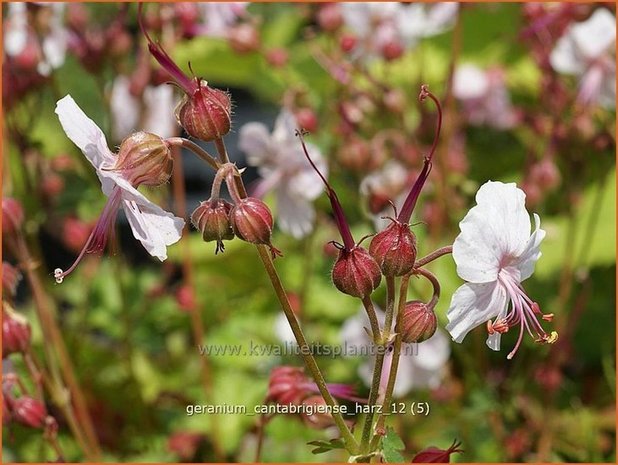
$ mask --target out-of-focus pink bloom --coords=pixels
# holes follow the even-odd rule
[[[63,24],[63,19],[65,7],[63,3],[40,4],[40,7],[51,9],[51,14],[45,26],[45,30],[41,38],[38,38],[34,29],[28,22],[27,3],[8,3],[8,16],[4,34],[4,46],[6,54],[10,57],[18,57],[23,53],[30,53],[35,52],[38,59],[37,70],[41,75],[49,75],[53,69],[59,68],[64,63],[65,59],[69,34]]]
[[[197,4],[202,18],[201,23],[195,24],[191,32],[193,35],[226,38],[229,36],[230,30],[246,13],[246,9],[249,3],[247,2],[205,2]]]
[[[56,113],[67,136],[78,146],[95,169],[102,185],[103,193],[108,197],[108,201],[95,227],[75,263],[65,272],[60,269],[55,270],[56,282],[61,282],[76,266],[86,253],[100,251],[104,248],[110,235],[118,209],[122,206],[134,235],[151,255],[163,261],[167,258],[167,247],[180,239],[185,221],[165,211],[142,195],[133,184],[128,173],[116,167],[118,156],[113,154],[109,149],[103,133],[92,120],[87,117],[68,94],[57,103]]]
[[[450,355],[449,340],[439,328],[432,337],[422,343],[412,344],[402,344],[402,350],[399,361],[398,371],[393,393],[394,397],[402,397],[414,389],[437,388],[440,384],[445,373],[445,367]],[[364,309],[358,314],[353,316],[344,322],[341,332],[341,339],[346,348],[347,354],[356,353],[368,353],[372,343],[365,329],[371,327]],[[380,397],[384,396],[390,369],[392,365],[392,350],[385,356],[379,393]],[[359,374],[366,386],[371,386],[374,365],[372,360],[368,360],[359,367]],[[374,305],[379,322],[383,327],[385,315],[383,311]]]
[[[275,122],[274,130],[271,134],[264,124],[256,122],[245,124],[240,130],[239,146],[247,155],[247,161],[249,165],[258,167],[258,172],[262,178],[252,195],[260,197],[273,189],[277,202],[277,223],[282,230],[296,238],[300,238],[312,231],[315,213],[312,203],[322,192],[321,181],[307,160],[295,135],[298,125],[294,115],[286,110],[282,110]],[[318,148],[311,144],[306,144],[312,159],[321,172],[326,176],[327,166]]]
[[[470,124],[490,126],[499,129],[507,129],[513,127],[517,121],[517,115],[511,103],[510,95],[505,83],[505,79],[503,71],[499,69],[493,69],[483,70],[473,64],[464,64],[457,68],[453,77],[453,95],[462,102],[465,118]]]
[[[417,453],[412,460],[412,463],[450,463],[450,455],[454,453],[462,453],[463,451],[460,447],[461,443],[455,440],[452,445],[446,450],[431,446]]]
[[[76,218],[69,218],[71,217],[65,219],[62,232],[63,239],[63,243],[67,248],[73,252],[78,253],[86,242],[92,231],[93,227],[89,224],[82,221]]]
[[[173,87],[167,84],[161,84],[157,86],[150,85],[146,86],[141,97],[134,95],[131,91],[131,81],[127,76],[119,75],[114,81],[111,94],[110,103],[113,121],[112,129],[114,140],[119,141],[138,129],[158,135],[164,138],[176,136],[179,128],[173,113],[169,108],[175,108],[179,100],[175,97]]]
[[[373,214],[373,219],[376,230],[380,231],[390,224],[390,220],[381,217],[394,216],[393,208],[389,202],[390,199],[398,209],[403,205],[409,184],[409,173],[403,165],[396,161],[390,161],[385,164],[383,168],[367,176],[361,181],[360,188],[360,192],[367,200],[370,212]]]
[[[406,49],[413,47],[420,39],[438,34],[448,29],[454,22],[458,9],[458,4],[452,2],[431,4],[431,5],[419,3],[406,5],[395,2],[347,2],[341,4],[343,18],[345,24],[360,40],[358,51],[371,56],[380,54],[388,59],[396,58]]]
[[[616,95],[616,66],[614,53],[616,37],[616,20],[615,15],[605,8],[599,8],[585,21],[573,24],[567,28],[564,34],[558,41],[550,56],[550,63],[555,70],[560,73],[574,75],[579,77],[579,91],[578,100],[584,104],[596,103],[608,108],[614,108]]]

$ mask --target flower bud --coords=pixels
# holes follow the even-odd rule
[[[213,200],[209,200],[201,203],[191,215],[191,220],[194,227],[200,231],[205,242],[216,241],[217,243],[215,253],[223,252],[225,248],[222,240],[232,240],[234,236],[230,220],[230,213],[232,209],[232,205],[225,200],[218,198]]]
[[[406,303],[402,317],[402,328],[401,333],[403,342],[408,343],[419,343],[428,339],[434,335],[437,327],[437,317],[433,310],[428,307],[424,302],[414,300]]]
[[[336,3],[330,3],[320,7],[316,18],[319,25],[323,30],[331,32],[337,30],[343,23],[343,16],[341,11],[341,7]]]
[[[271,245],[271,237],[273,225],[273,217],[267,205],[259,199],[253,197],[249,197],[240,200],[237,204],[233,206],[230,214],[230,218],[233,231],[241,240],[256,244],[264,244],[269,246],[274,257],[281,253]]]
[[[230,46],[236,53],[245,54],[259,50],[261,43],[260,35],[258,29],[250,23],[243,23],[245,24],[240,24],[232,28],[228,37]]]
[[[384,230],[375,235],[370,243],[369,252],[378,264],[382,272],[386,276],[401,276],[406,274],[412,270],[416,259],[417,252],[415,235],[411,231],[409,225],[396,221],[392,221],[392,223]]]
[[[402,56],[404,52],[403,45],[399,41],[393,40],[383,45],[382,50],[381,48],[382,55],[387,61],[391,61],[396,59]]]
[[[197,306],[195,293],[192,287],[186,284],[181,286],[176,290],[175,297],[176,301],[182,311],[189,312],[195,310]]]
[[[227,134],[231,128],[231,99],[227,92],[209,87],[206,80],[202,80],[192,95],[185,95],[175,110],[176,119],[186,132],[193,137],[206,141],[211,141],[219,139]]]
[[[21,315],[11,310],[8,305],[4,305],[3,311],[2,328],[2,357],[3,359],[9,355],[15,353],[23,353],[29,347],[31,339],[31,329],[27,320]]]
[[[16,292],[17,286],[22,277],[21,273],[14,267],[10,263],[2,261],[2,284],[3,296],[9,296],[10,298],[14,297]]]
[[[345,34],[341,36],[339,44],[340,48],[343,52],[348,53],[352,51],[356,46],[358,42],[358,40],[356,36],[348,34]]]
[[[312,393],[310,380],[305,375],[303,369],[299,367],[284,366],[280,366],[275,368],[271,371],[267,398],[267,402],[273,402],[281,405],[290,404],[299,405],[303,398]]]
[[[171,176],[173,164],[170,148],[160,136],[151,133],[143,132],[138,132],[130,135],[121,143],[114,169],[123,171],[133,186],[137,186],[141,184],[152,186],[157,186],[166,183]]]
[[[460,453],[464,451],[460,449],[461,444],[460,442],[454,441],[452,445],[448,449],[444,450],[433,446],[427,448],[421,451],[412,459],[412,463],[450,463],[450,455],[454,453]]]
[[[22,206],[18,201],[12,198],[2,198],[2,230],[3,234],[13,234],[20,228],[24,220],[24,215]]]
[[[14,401],[12,404],[12,410],[13,418],[18,422],[26,426],[34,428],[41,428],[44,426],[47,415],[45,405],[40,401],[28,396],[22,396]]]
[[[356,297],[362,298],[371,294],[378,286],[381,280],[381,275],[380,268],[376,262],[366,250],[360,246],[356,246],[348,251],[344,249],[340,250],[338,258],[332,270],[332,279],[337,289],[346,294]]]
[[[311,108],[307,107],[302,107],[296,111],[295,115],[299,127],[311,133],[315,133],[318,128],[318,119],[315,113]]]

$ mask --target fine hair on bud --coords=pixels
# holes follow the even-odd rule
[[[437,327],[437,318],[433,309],[423,302],[415,300],[406,303],[402,316],[402,323],[401,334],[403,342],[408,343],[419,343],[425,341],[435,334]]]
[[[205,242],[217,241],[215,253],[222,252],[226,249],[222,240],[230,240],[234,238],[234,233],[230,219],[230,214],[233,207],[231,203],[221,198],[215,198],[200,203],[191,216],[191,221],[195,228],[200,231]]]
[[[133,186],[143,185],[152,186],[158,186],[167,182],[171,178],[173,163],[170,147],[160,136],[150,133],[141,131],[132,134],[123,140],[120,146],[116,162],[113,169],[123,173]]]

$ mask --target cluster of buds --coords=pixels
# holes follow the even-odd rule
[[[325,401],[320,394],[316,384],[306,376],[302,368],[287,366],[281,366],[273,369],[270,376],[268,392],[265,402],[272,402],[280,405],[311,406],[317,407],[326,405]],[[325,409],[313,408],[311,413],[301,413],[299,418],[308,426],[315,429],[322,429],[333,424],[332,416],[328,413],[322,413]],[[357,397],[352,386],[341,384],[331,384],[326,385],[333,396],[343,399],[361,402],[366,401]]]
[[[3,302],[2,319],[2,358],[4,359],[9,355],[15,353],[25,353],[29,348],[31,340],[31,328],[26,318],[16,312],[5,302]]]
[[[267,245],[270,249],[273,258],[282,254],[271,243],[272,230],[274,223],[272,214],[268,206],[262,200],[252,197],[242,197],[235,179],[241,174],[233,163],[228,163],[221,166],[218,170],[212,185],[211,196],[207,201],[201,202],[191,215],[191,219],[195,228],[201,232],[203,238],[205,242],[216,241],[215,253],[225,251],[223,240],[230,240],[236,237],[244,241],[259,245]],[[233,204],[221,198],[220,193],[221,186],[224,180],[232,198]]]

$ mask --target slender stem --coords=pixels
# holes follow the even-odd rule
[[[401,350],[402,339],[400,334],[401,332],[402,317],[407,297],[409,278],[410,280],[410,274],[403,276],[401,282],[399,295],[397,316],[395,328],[396,335],[393,346],[393,355],[384,398],[382,406],[382,412],[386,412],[391,403],[397,374]],[[376,430],[383,430],[386,417],[382,414],[378,419]],[[375,436],[372,440],[370,450],[377,448],[380,438],[379,436]]]
[[[301,355],[306,366],[309,370],[323,398],[329,406],[334,407],[338,404],[330,393],[323,376],[314,358],[311,354],[310,348],[301,329],[295,314],[289,302],[287,295],[276,270],[268,247],[264,245],[256,245],[259,254],[275,292],[293,332],[300,349]],[[350,453],[355,454],[358,449],[358,443],[350,431],[341,413],[332,412],[333,418],[342,435],[345,442],[346,448]]]
[[[372,435],[372,431],[374,412],[374,407],[378,402],[380,392],[382,373],[386,351],[391,332],[394,309],[395,289],[395,278],[392,276],[386,276],[387,290],[387,300],[385,322],[380,340],[379,350],[376,355],[376,360],[373,373],[372,382],[368,403],[369,408],[362,431],[361,450],[364,453],[370,452],[370,444]]]
[[[172,175],[172,184],[175,210],[176,215],[186,219],[186,202],[184,172],[182,157],[180,153],[175,153],[175,168]],[[181,241],[182,249],[182,264],[184,284],[193,292],[195,291],[192,256],[190,241],[185,240]],[[204,343],[205,337],[204,325],[201,312],[199,308],[192,308],[189,312],[193,339],[196,347]],[[206,400],[212,397],[212,379],[209,361],[205,353],[199,356],[201,380]],[[225,455],[219,439],[219,435],[216,435],[218,419],[216,414],[211,417],[213,434],[211,434],[211,439],[216,457],[219,461],[223,459]],[[188,222],[187,222],[183,231],[183,235],[187,234]],[[177,145],[173,150],[179,152]]]
[[[183,147],[191,151],[201,159],[207,163],[216,171],[219,169],[219,164],[215,158],[199,145],[187,139],[180,137],[172,137],[164,140],[172,147]],[[176,159],[180,158],[177,155]]]
[[[416,269],[418,269],[438,258],[449,253],[452,253],[452,246],[446,246],[436,250],[428,255],[416,261],[414,267]]]
[[[439,282],[436,276],[431,272],[427,270],[423,269],[415,269],[413,274],[419,274],[421,275],[430,281],[432,285],[434,290],[431,301],[426,306],[433,311],[439,299],[441,290]]]
[[[365,309],[367,313],[371,328],[372,332],[372,337],[374,344],[379,343],[382,339],[380,332],[379,324],[373,303],[370,296],[365,296],[362,300]]]
[[[334,407],[338,404],[330,393],[325,381],[303,333],[275,267],[268,246],[255,244],[257,251],[288,321],[300,349],[301,355],[306,366],[310,372],[323,398],[329,406]],[[346,424],[342,414],[333,412],[333,418],[344,440],[347,450],[352,454],[356,454],[359,445]],[[223,139],[217,139],[215,142],[221,163],[230,163]],[[240,176],[235,176],[237,191],[242,198],[247,196],[246,190]]]
[[[35,307],[47,345],[51,345],[55,350],[63,377],[68,387],[68,393],[71,401],[58,399],[60,404],[63,408],[75,437],[80,437],[84,433],[84,443],[85,447],[84,452],[89,461],[97,461],[100,457],[101,452],[84,396],[81,390],[59,328],[53,314],[49,301],[39,277],[34,270],[33,263],[25,239],[19,234],[17,241],[17,252],[32,292],[35,303]],[[48,351],[48,361],[56,387],[55,392],[57,397],[65,397],[63,384],[54,367],[54,359]],[[75,410],[75,417],[73,417],[72,405]]]

